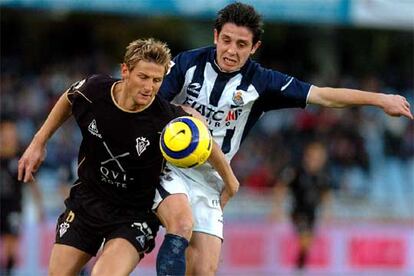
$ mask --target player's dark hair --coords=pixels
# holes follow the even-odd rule
[[[214,26],[218,33],[220,33],[224,24],[229,23],[233,23],[239,26],[248,27],[246,28],[250,29],[253,35],[253,45],[257,43],[261,38],[262,33],[264,32],[263,27],[263,22],[261,17],[252,6],[238,2],[236,2],[228,5],[218,12],[218,14]]]
[[[126,52],[124,58],[124,62],[127,66],[129,70],[132,70],[139,61],[142,60],[149,62],[153,62],[157,64],[161,65],[165,67],[165,73],[167,73],[169,69],[171,60],[171,54],[169,49],[166,43],[151,38],[147,39],[139,39],[131,42],[126,48]]]

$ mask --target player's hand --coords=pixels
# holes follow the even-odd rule
[[[410,105],[406,99],[405,97],[398,95],[384,95],[383,99],[383,103],[382,105],[384,112],[391,116],[404,116],[411,119],[414,119],[414,118],[410,110]]]
[[[26,183],[34,180],[33,174],[37,171],[39,167],[44,160],[46,155],[46,150],[44,145],[40,144],[33,140],[20,159],[18,163],[18,180]]]
[[[227,204],[231,197],[226,189],[224,190],[223,191],[220,196],[220,205],[222,210],[223,210],[226,204]]]
[[[223,190],[220,197],[220,203],[222,210],[223,210],[225,206],[228,202],[237,192],[239,188],[239,183],[236,178],[232,183],[231,185],[226,185]]]

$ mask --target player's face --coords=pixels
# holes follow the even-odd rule
[[[0,156],[3,157],[8,157],[12,156],[17,153],[18,147],[18,136],[17,129],[15,123],[9,122],[4,122],[0,123]]]
[[[311,172],[312,173],[316,173],[320,171],[325,165],[327,158],[327,153],[325,149],[322,145],[318,144],[312,144],[306,148],[304,156],[304,165],[307,171]]]
[[[124,63],[121,69],[122,77],[125,82],[125,88],[129,99],[132,104],[134,109],[136,108],[138,109],[146,106],[150,104],[157,93],[162,83],[163,78],[165,73],[165,67],[159,64],[151,62],[140,60],[131,71],[130,71]]]
[[[261,42],[259,41],[253,46],[253,33],[246,27],[236,25],[232,23],[224,24],[219,34],[217,30],[214,31],[214,42],[216,45],[216,61],[219,66],[223,71],[227,72],[231,72],[239,70],[246,62],[250,55],[254,54],[258,47],[260,46]]]

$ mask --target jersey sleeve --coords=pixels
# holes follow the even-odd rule
[[[185,80],[185,57],[183,57],[184,53],[182,53],[173,58],[172,65],[169,72],[164,79],[159,91],[159,95],[161,95],[166,100],[170,101],[180,92]]]
[[[92,91],[91,86],[91,78],[93,78],[94,77],[90,77],[76,82],[71,85],[67,92],[67,97],[72,106],[80,101],[86,101],[91,103],[92,102],[92,98],[91,91]]]
[[[330,176],[329,175],[327,171],[325,171],[322,173],[321,180],[321,189],[324,193],[325,191],[327,192],[332,188],[331,181],[332,181]]]
[[[67,98],[72,106],[72,112],[75,117],[90,109],[92,104],[101,98],[105,96],[104,92],[106,87],[112,83],[110,76],[104,75],[92,75],[71,85],[67,92]]]
[[[299,80],[294,77],[284,74],[274,70],[266,69],[261,69],[262,71],[261,78],[264,85],[263,93],[261,95],[262,102],[264,106],[265,111],[276,109],[287,108],[299,107],[304,108],[306,105],[309,92],[312,85],[308,83]]]

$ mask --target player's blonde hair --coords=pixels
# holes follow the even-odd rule
[[[166,74],[168,72],[171,60],[171,54],[169,49],[166,43],[157,40],[153,38],[146,39],[138,39],[131,42],[126,48],[126,52],[124,58],[124,62],[127,66],[129,70],[133,70],[136,64],[141,60],[149,62],[153,62],[160,65],[164,66]]]

